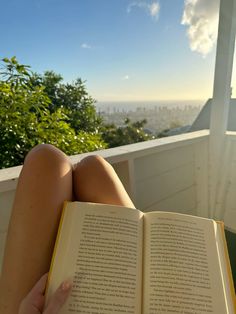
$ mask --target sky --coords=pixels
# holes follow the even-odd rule
[[[79,77],[85,80],[89,94],[98,101],[128,101],[183,100],[200,100],[212,97],[218,20],[219,0],[142,0],[138,1],[124,0],[0,0],[1,8],[0,33],[0,57],[11,57],[15,55],[20,63],[29,64],[33,71],[41,73],[47,70],[52,70],[61,74],[66,82],[70,82]]]

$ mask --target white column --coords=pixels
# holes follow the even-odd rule
[[[214,83],[212,106],[211,111],[210,131],[209,154],[209,212],[211,217],[220,218],[218,213],[215,212],[217,191],[219,182],[222,162],[224,155],[224,148],[225,132],[227,128],[229,107],[231,95],[231,82],[235,41],[236,27],[236,0],[221,0],[220,6],[218,35],[217,46]]]

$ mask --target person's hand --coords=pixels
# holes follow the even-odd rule
[[[44,308],[45,298],[44,293],[48,274],[44,274],[40,279],[35,285],[26,297],[21,302],[19,310],[19,314],[57,314],[65,302],[70,292],[71,288],[71,284],[66,281],[62,283],[52,296],[45,310]]]

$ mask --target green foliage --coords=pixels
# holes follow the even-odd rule
[[[107,144],[108,142],[108,144],[110,148],[128,144],[130,144],[144,141],[154,139],[154,136],[150,135],[145,132],[143,128],[146,123],[146,120],[136,121],[137,122],[132,122],[127,118],[124,122],[124,126],[120,127],[117,127],[113,124],[111,124],[105,125],[102,131],[102,137]]]
[[[35,143],[36,129],[37,122],[39,117],[44,114],[44,108],[47,108],[50,101],[46,94],[44,92],[42,87],[40,86],[33,88],[30,82],[30,73],[27,66],[18,64],[15,57],[9,59],[5,58],[4,60],[5,66],[1,69],[0,92],[0,167],[8,167],[16,165],[22,162],[25,154]]]
[[[113,124],[107,125],[102,125],[102,119],[97,115],[94,103],[94,99],[88,95],[84,82],[79,78],[71,84],[66,84],[62,83],[62,76],[51,71],[46,71],[43,76],[36,73],[31,73],[29,65],[22,65],[18,63],[17,59],[14,57],[9,59],[5,57],[2,61],[2,66],[0,70],[0,168],[9,167],[22,164],[25,156],[30,149],[36,145],[42,143],[49,143],[55,145],[69,155],[96,150],[108,147],[114,147],[147,140],[154,138],[143,130],[146,121],[144,120],[131,123],[130,119],[126,119],[123,127],[117,127]]]
[[[52,104],[51,100],[45,91],[45,89],[40,80],[36,81],[36,76],[30,72],[29,66],[19,64],[15,57],[10,59],[6,58],[3,59],[3,66],[0,72],[0,168],[15,166],[22,163],[27,152],[34,146],[39,143],[50,143],[61,149],[68,154],[74,154],[106,147],[100,136],[94,132],[90,134],[83,131],[74,130],[69,123],[70,119],[67,115],[67,111],[62,107],[56,107],[51,114],[49,109]]]
[[[57,109],[57,111],[49,115],[42,119],[38,129],[38,136],[42,143],[48,143],[58,147],[69,155],[77,154],[85,152],[97,150],[105,148],[106,144],[101,140],[100,134],[90,133],[83,131],[76,132],[65,120],[68,120],[67,116],[64,114],[62,109]]]
[[[45,86],[45,92],[51,100],[51,103],[49,107],[50,112],[55,112],[59,108],[65,108],[68,118],[68,122],[75,131],[97,132],[102,122],[101,118],[97,115],[96,110],[94,105],[95,101],[92,97],[88,95],[84,81],[79,78],[70,84],[68,83],[65,84],[61,82],[63,80],[62,76],[52,71],[46,71],[44,75],[34,74],[34,78],[36,86],[39,83]]]

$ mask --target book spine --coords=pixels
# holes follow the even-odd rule
[[[224,223],[221,221],[217,221],[217,223],[220,227],[221,229],[222,237],[224,245],[224,251],[226,259],[227,265],[227,271],[229,278],[230,285],[230,289],[233,301],[234,301],[234,313],[236,313],[236,299],[234,285],[232,273],[229,256],[228,252],[227,245],[224,228]]]
[[[63,222],[65,213],[66,204],[67,202],[65,201],[63,205],[63,207],[59,224],[56,238],[55,242],[52,256],[49,271],[46,285],[45,292],[46,297],[48,293],[48,289],[51,276],[53,267],[58,244],[60,235]],[[45,304],[47,303],[46,301]]]

